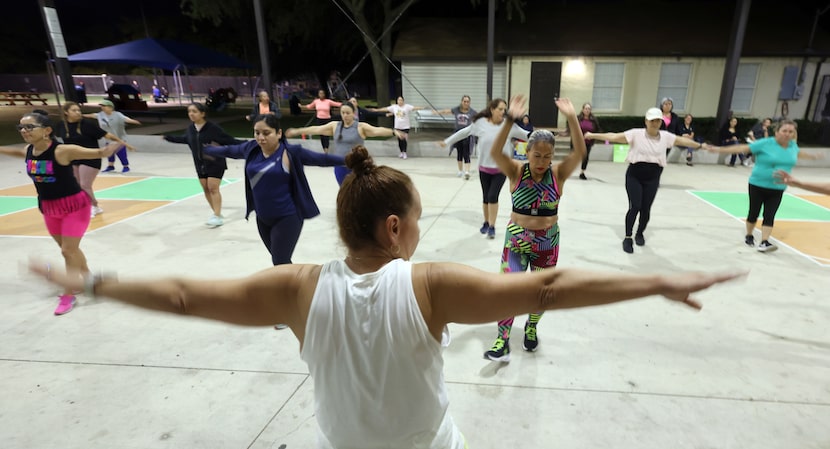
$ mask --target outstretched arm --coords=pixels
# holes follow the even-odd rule
[[[24,158],[26,157],[26,150],[22,148],[13,147],[9,146],[0,146],[0,154],[2,154],[13,157]]]
[[[675,141],[675,145],[690,148],[697,149],[701,149],[705,146],[703,143],[699,143],[695,141],[690,137],[677,136]],[[693,137],[693,132],[692,135]]]
[[[595,133],[589,132],[584,134],[584,139],[596,140],[622,144],[628,144],[627,140],[624,133]]]
[[[120,149],[122,144],[115,142],[111,142],[103,148],[98,149],[92,148],[88,148],[72,144],[59,144],[55,150],[55,157],[57,161],[63,165],[67,165],[75,160],[90,159],[97,159],[110,156]]]
[[[721,272],[709,273],[693,272],[670,275],[646,274],[627,274],[559,268],[526,273],[514,273],[497,275],[455,263],[427,263],[416,265],[416,281],[419,271],[424,276],[432,313],[429,322],[434,325],[441,325],[452,322],[465,323],[485,323],[495,321],[507,316],[513,316],[541,310],[568,309],[604,305],[658,294],[696,309],[702,308],[691,294],[717,284],[743,276],[745,272],[725,273]]]
[[[785,171],[781,170],[777,170],[774,174],[777,183],[779,183],[800,188],[821,194],[830,195],[830,183],[824,183],[801,181]]]
[[[321,125],[297,128],[290,128],[285,131],[285,137],[292,138],[305,134],[310,135],[316,135],[333,136],[337,125],[340,122],[334,121]]]
[[[404,133],[390,128],[377,127],[363,122],[358,122],[358,129],[360,133],[362,138],[371,137],[390,137],[395,136],[399,138],[405,138]]]
[[[188,315],[236,324],[252,326],[267,326],[281,322],[290,324],[297,311],[296,301],[307,279],[316,279],[315,273],[319,274],[320,266],[308,265],[284,265],[267,269],[245,278],[222,280],[171,278],[140,281],[124,281],[102,278],[84,279],[80,275],[55,271],[47,263],[31,262],[29,266],[30,270],[57,285],[74,290],[85,290],[91,296],[107,297],[140,308],[168,313]]]
[[[701,145],[701,148],[714,153],[727,154],[742,154],[750,152],[750,146],[747,144],[739,144],[737,145],[720,146],[706,145]]]
[[[135,151],[137,149],[133,146],[128,144],[128,143],[121,139],[117,136],[111,133],[107,132],[107,133],[104,137],[108,140],[113,141],[118,143],[119,145],[124,146],[129,150],[131,151]]]

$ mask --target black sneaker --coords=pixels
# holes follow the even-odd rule
[[[531,352],[535,352],[538,346],[539,342],[537,336],[537,330],[536,325],[532,325],[526,322],[525,324],[524,331],[523,350]]]
[[[504,339],[499,336],[495,341],[491,349],[484,353],[484,358],[494,361],[503,362],[509,362],[510,356],[509,340]]]
[[[775,245],[771,244],[769,241],[765,240],[758,245],[757,250],[761,252],[772,252],[778,249],[779,248]]]
[[[627,253],[633,253],[633,243],[632,238],[628,237],[623,240],[622,244],[623,250]]]
[[[753,235],[747,235],[745,238],[745,244],[749,247],[755,247],[755,240]]]
[[[645,244],[645,240],[643,234],[639,234],[639,233],[635,235],[634,240],[637,246],[644,246]]]
[[[583,180],[587,180],[588,179],[587,177],[584,173],[580,173],[579,178],[579,179]]]

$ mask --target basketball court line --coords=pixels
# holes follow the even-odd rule
[[[106,212],[92,219],[87,234],[118,224],[180,201],[204,194],[197,178],[161,177],[100,177],[95,180],[96,196],[104,206]],[[36,191],[32,183],[0,189],[0,217],[4,218],[0,224],[0,237],[48,237],[40,212],[37,208]],[[222,186],[234,183],[239,179],[223,179]]]
[[[786,192],[776,217],[773,239],[782,247],[788,248],[820,266],[830,267],[830,198],[822,195],[794,195]],[[687,190],[688,193],[712,207],[744,224],[748,206],[747,192],[701,191]],[[760,229],[761,219],[755,228]]]

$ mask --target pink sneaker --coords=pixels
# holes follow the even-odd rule
[[[67,313],[71,311],[74,307],[76,300],[75,296],[69,295],[61,295],[58,305],[54,312],[55,315],[62,315]]]

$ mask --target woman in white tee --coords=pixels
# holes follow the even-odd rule
[[[586,133],[584,139],[603,140],[615,143],[626,144],[630,146],[626,161],[630,164],[626,172],[626,189],[629,201],[629,206],[625,222],[625,237],[622,243],[623,249],[626,253],[633,253],[633,244],[640,246],[645,245],[644,232],[650,218],[650,211],[660,183],[660,177],[666,164],[667,149],[677,144],[678,146],[699,149],[704,145],[691,139],[679,136],[659,128],[663,122],[663,114],[659,108],[649,108],[645,116],[645,128],[631,129],[622,133]],[[639,226],[632,242],[632,230],[639,214]]]

